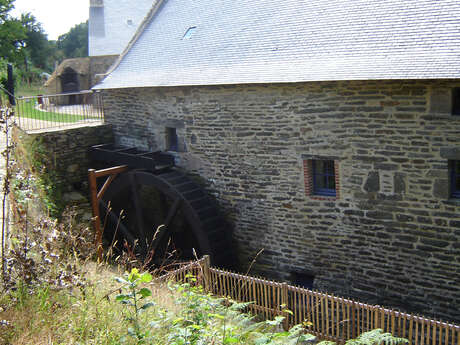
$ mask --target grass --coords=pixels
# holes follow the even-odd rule
[[[116,303],[105,295],[118,286],[113,279],[114,274],[107,267],[98,267],[93,263],[85,263],[82,269],[87,272],[85,276],[88,281],[85,286],[68,289],[58,289],[42,286],[33,290],[23,289],[18,289],[10,295],[3,295],[0,299],[0,306],[4,310],[0,315],[0,320],[4,320],[0,330],[0,343],[13,345],[38,344],[117,344],[127,326],[127,322],[124,317],[124,310],[122,305]]]
[[[44,121],[58,122],[67,123],[73,123],[87,119],[88,119],[88,116],[76,114],[69,114],[54,112],[42,111],[35,108],[35,103],[34,99],[19,100],[16,107],[21,118],[29,118]]]
[[[21,83],[21,84],[17,89],[15,93],[16,97],[33,96],[39,95],[44,93],[44,89],[42,84],[33,84]]]
[[[146,285],[153,291],[154,306],[140,315],[139,324],[143,337],[132,336],[133,313],[130,307],[117,301],[116,294],[122,291],[122,286],[113,279],[116,274],[110,267],[88,262],[81,267],[85,274],[86,284],[80,288],[58,289],[43,286],[30,291],[23,285],[10,295],[3,295],[0,300],[2,326],[0,326],[0,343],[14,345],[37,344],[152,344],[160,345],[167,344],[228,344],[232,343],[243,344],[256,344],[258,339],[266,335],[275,334],[279,323],[255,323],[250,316],[245,316],[235,307],[225,306],[220,299],[205,295],[200,288],[193,288],[187,284],[160,286],[153,284]],[[296,333],[277,336],[286,340],[290,337],[301,335]],[[292,344],[284,341],[269,344]]]

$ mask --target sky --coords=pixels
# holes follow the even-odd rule
[[[38,22],[41,22],[46,34],[48,35],[48,39],[55,40],[61,35],[69,31],[75,25],[87,21],[89,14],[89,0],[15,0],[14,3],[15,9],[10,13],[14,17],[19,17],[21,13],[31,12],[35,16]]]

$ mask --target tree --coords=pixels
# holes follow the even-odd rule
[[[41,25],[31,13],[21,14],[21,18],[20,20],[26,32],[26,37],[24,40],[23,48],[26,60],[25,63],[27,69],[29,61],[34,66],[41,69],[50,71],[53,67],[53,48],[51,43],[48,39]]]
[[[20,63],[22,58],[21,49],[22,46],[26,37],[26,31],[20,20],[11,17],[9,13],[13,7],[14,0],[0,0],[0,56],[13,63]]]
[[[57,43],[58,48],[63,50],[65,58],[85,57],[88,56],[88,22],[87,22],[76,25],[69,32],[63,35],[59,36]]]
[[[88,23],[82,23],[74,27],[67,33],[59,37],[58,41],[49,41],[45,32],[42,26],[31,13],[22,14],[20,18],[12,18],[9,12],[13,9],[15,0],[0,0],[0,58],[7,62],[15,65],[17,74],[20,79],[29,83],[40,80],[43,71],[52,72],[54,68],[55,63],[67,58],[88,56]]]

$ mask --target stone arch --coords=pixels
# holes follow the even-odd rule
[[[60,77],[61,85],[61,89],[63,93],[70,93],[79,92],[80,90],[80,85],[78,73],[72,68],[70,67],[66,67],[64,71],[61,75]],[[69,95],[68,98],[68,104],[75,104],[77,103],[77,99],[76,95]]]

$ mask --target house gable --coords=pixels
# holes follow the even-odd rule
[[[132,1],[106,0],[90,0],[89,31],[89,56],[95,56],[116,55],[120,54],[133,36],[148,11],[152,5],[153,0],[136,0]]]

